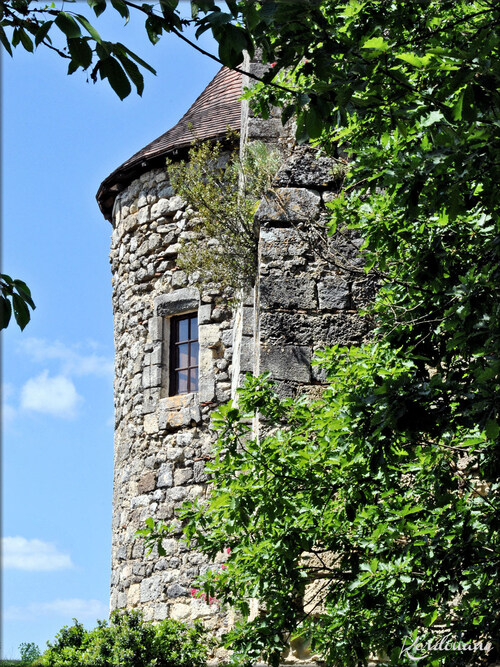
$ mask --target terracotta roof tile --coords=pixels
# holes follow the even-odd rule
[[[242,80],[240,74],[223,67],[178,122],[169,130],[136,153],[116,169],[101,183],[96,197],[101,210],[107,219],[111,219],[112,206],[116,195],[142,173],[158,165],[160,159],[174,151],[188,146],[196,139],[208,139],[221,138],[227,134],[228,127],[236,131],[240,129],[241,119],[241,106]]]

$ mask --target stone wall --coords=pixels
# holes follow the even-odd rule
[[[215,606],[193,599],[190,593],[192,583],[207,564],[199,554],[188,551],[175,536],[165,542],[167,556],[159,558],[153,554],[146,558],[143,542],[133,538],[148,516],[166,520],[174,519],[175,511],[184,501],[203,495],[206,482],[204,468],[211,451],[212,437],[208,427],[210,415],[214,405],[229,398],[232,363],[232,312],[215,304],[216,289],[200,295],[191,285],[189,277],[175,265],[181,241],[190,237],[190,222],[194,214],[170,188],[164,169],[145,173],[118,196],[114,209],[114,225],[110,258],[113,276],[113,303],[115,330],[115,464],[114,476],[111,609],[140,607],[146,619],[181,618],[203,618],[212,626],[224,626],[226,620]],[[166,375],[170,315],[198,310],[200,349],[200,384],[199,393],[168,397]]]
[[[294,395],[298,390],[316,394],[314,387],[325,382],[321,369],[310,365],[315,351],[331,344],[359,344],[368,333],[368,322],[357,313],[371,297],[374,290],[373,279],[366,276],[358,252],[362,240],[342,231],[330,238],[324,228],[329,214],[325,205],[337,195],[341,181],[340,162],[330,158],[317,156],[314,148],[296,147],[277,174],[271,190],[260,204],[257,215],[260,225],[258,294],[259,346],[258,372],[270,371],[282,395]]]

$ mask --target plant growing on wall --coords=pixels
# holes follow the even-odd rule
[[[189,151],[189,160],[181,162],[168,162],[168,172],[172,186],[195,212],[191,231],[195,237],[184,243],[179,253],[177,263],[190,274],[198,277],[196,282],[201,289],[211,284],[222,290],[229,288],[233,294],[237,291],[252,286],[256,280],[258,240],[259,231],[253,218],[260,200],[269,188],[280,163],[280,157],[278,151],[268,149],[262,142],[256,142],[247,146],[243,156],[225,151],[220,143],[196,143]]]

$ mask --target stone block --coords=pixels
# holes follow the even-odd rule
[[[310,382],[311,374],[311,349],[307,346],[298,346],[277,347],[272,346],[261,350],[260,372],[270,371],[273,378],[283,380],[293,380],[299,382]]]
[[[161,342],[163,339],[163,331],[164,317],[152,317],[149,321],[149,333],[150,339],[154,342]]]
[[[181,209],[185,206],[185,202],[179,196],[175,196],[167,199],[163,198],[151,207],[151,217],[154,219],[171,215]]]
[[[168,491],[168,495],[169,499],[175,502],[179,501],[184,500],[187,494],[187,488],[185,487],[173,487]]]
[[[211,304],[204,304],[199,307],[198,312],[198,319],[199,325],[207,324],[211,322],[211,318],[212,306]]]
[[[180,243],[175,243],[171,245],[170,245],[163,250],[163,256],[166,258],[171,259],[177,255],[182,247]]]
[[[134,582],[129,588],[127,592],[127,606],[136,606],[140,601],[140,584]]]
[[[158,197],[162,199],[168,199],[174,195],[174,189],[169,184],[158,190]]]
[[[258,118],[249,118],[248,125],[248,138],[253,141],[257,140],[262,141],[276,140],[280,137],[282,130],[281,120],[277,118],[272,118],[265,120]]]
[[[260,233],[260,245],[261,255],[264,260],[278,260],[284,257],[294,257],[306,254],[307,250],[307,245],[300,235],[295,229],[283,228],[266,228],[262,227]]]
[[[261,277],[261,307],[271,309],[279,308],[290,309],[301,309],[308,310],[317,308],[317,302],[314,281],[301,276],[293,276],[285,274],[276,275],[271,274],[266,276]]]
[[[148,240],[148,249],[150,252],[154,250],[160,246],[161,242],[161,236],[157,233],[153,233],[149,235]]]
[[[215,396],[215,379],[213,374],[206,375],[200,372],[199,383],[199,387],[198,394],[200,403],[210,402],[214,400]]]
[[[313,220],[318,217],[321,203],[321,198],[318,192],[302,188],[278,188],[269,192],[262,200],[256,213],[256,220],[261,222],[266,221],[289,223]]]
[[[197,289],[187,287],[175,291],[155,298],[154,303],[155,310],[159,316],[169,316],[197,309],[199,304],[199,294]]]
[[[138,224],[143,224],[148,222],[150,218],[149,213],[149,206],[145,206],[138,211],[137,218]]]
[[[241,310],[242,322],[242,334],[246,336],[253,336],[254,332],[255,319],[254,314],[254,310],[253,306],[249,307],[244,305]]]
[[[186,285],[188,281],[187,275],[184,271],[178,270],[172,273],[171,280],[171,284],[173,288],[181,288]]]
[[[164,590],[164,586],[161,575],[154,575],[143,580],[140,584],[140,602],[143,603],[157,600],[161,598]]]
[[[154,605],[153,612],[154,616],[154,620],[160,621],[168,618],[169,614],[169,605],[166,603],[158,603]]]
[[[117,602],[117,607],[120,608],[125,608],[127,604],[127,594],[124,592],[120,592],[118,593]]]
[[[204,461],[196,461],[193,466],[194,481],[197,483],[201,483],[208,480],[208,476],[205,471],[205,465],[206,465]]]
[[[349,304],[349,284],[339,276],[333,275],[325,277],[322,281],[318,283],[318,294],[319,308],[327,310],[338,310],[347,308]]]
[[[140,494],[144,494],[154,490],[156,486],[156,472],[152,471],[142,476],[138,484],[138,491]]]
[[[190,607],[188,604],[180,603],[176,603],[171,606],[170,611],[170,617],[177,620],[183,620],[189,618],[190,614]]]
[[[162,371],[160,366],[154,365],[155,366],[149,365],[151,366],[147,366],[143,369],[142,380],[142,385],[144,389],[148,389],[161,386],[162,380]]]
[[[286,161],[280,169],[275,177],[273,184],[275,186],[288,187],[339,188],[342,181],[344,166],[333,158],[317,155],[317,151],[308,147],[300,147],[295,149],[293,153]]]
[[[150,362],[152,365],[157,366],[161,365],[162,361],[162,345],[160,344],[156,344],[153,350],[150,354]]]
[[[158,488],[172,487],[173,483],[172,466],[169,464],[162,464],[159,469],[157,482],[156,484]]]
[[[142,412],[144,415],[149,414],[155,411],[159,397],[160,393],[158,388],[152,388],[142,392],[143,398]]]
[[[183,450],[181,447],[167,446],[166,451],[166,455],[167,459],[173,461],[177,461],[181,459],[183,455]]]
[[[159,428],[158,417],[154,414],[146,414],[144,418],[144,430],[146,434],[153,434],[158,432]]]
[[[254,341],[253,337],[243,336],[241,341],[240,354],[240,372],[253,372],[255,360],[254,355]]]
[[[193,470],[190,468],[179,469],[175,470],[174,475],[174,482],[175,486],[180,486],[192,479],[193,475]]]
[[[354,282],[352,286],[352,296],[354,308],[363,308],[373,301],[376,295],[377,289],[377,279],[373,276],[370,275],[365,278]]]
[[[170,598],[182,597],[187,595],[188,593],[187,589],[180,585],[176,583],[174,583],[167,588],[167,596]]]
[[[199,336],[200,346],[209,347],[215,345],[220,342],[221,336],[221,332],[220,327],[216,324],[207,324],[199,326]]]

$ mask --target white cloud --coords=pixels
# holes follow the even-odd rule
[[[31,410],[58,417],[70,418],[75,417],[77,406],[83,399],[77,392],[73,382],[68,378],[61,375],[53,377],[49,377],[47,369],[38,376],[27,381],[21,391],[21,408]]]
[[[81,345],[68,346],[58,341],[50,342],[38,338],[30,337],[23,340],[20,344],[21,350],[36,362],[45,363],[50,360],[60,361],[61,365],[61,371],[63,375],[73,375],[77,376],[90,375],[112,378],[113,374],[113,359],[93,352],[89,354],[82,354],[78,349]],[[94,349],[97,345],[91,341],[87,343],[87,347]]]
[[[2,561],[4,569],[14,569],[26,571],[52,571],[56,570],[69,569],[74,567],[70,556],[59,551],[55,545],[51,543],[36,539],[30,540],[19,536],[14,537],[6,537],[2,538]]]
[[[79,620],[103,618],[107,617],[109,613],[109,606],[98,600],[92,599],[88,600],[79,598],[71,598],[69,599],[56,599],[50,602],[32,603],[25,606],[10,606],[5,610],[4,619],[12,621],[23,621],[39,619],[43,615],[57,616],[68,618],[76,618]]]

